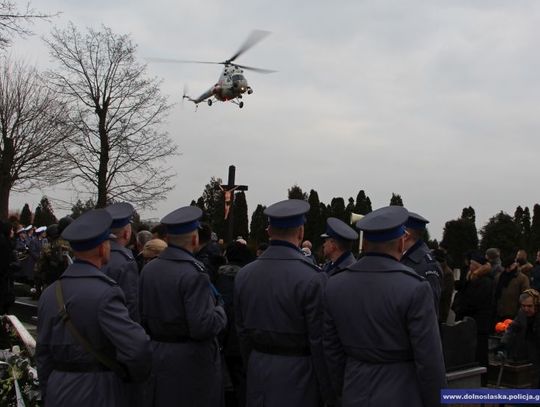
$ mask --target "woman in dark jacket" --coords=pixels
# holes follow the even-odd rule
[[[14,303],[15,297],[14,289],[13,274],[16,262],[16,258],[14,254],[13,245],[13,228],[12,224],[6,221],[0,221],[0,315],[7,314],[11,305]]]
[[[500,350],[520,354],[525,353],[529,361],[533,366],[533,373],[531,377],[531,383],[533,388],[538,388],[540,385],[540,293],[533,289],[527,289],[519,296],[520,308],[517,314],[501,340]],[[520,347],[524,349],[514,349]]]

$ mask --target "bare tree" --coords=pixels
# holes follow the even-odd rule
[[[165,163],[165,159],[175,154],[177,149],[166,133],[159,128],[170,108],[165,97],[161,95],[158,80],[146,77],[146,67],[135,60],[136,47],[127,35],[117,35],[104,25],[99,32],[90,28],[83,34],[71,23],[65,30],[54,29],[50,39],[46,39],[52,57],[59,65],[58,69],[48,73],[51,85],[71,101],[72,123],[78,128],[78,136],[69,150],[70,160],[76,167],[76,178],[83,183],[74,185],[77,189],[81,185],[89,192],[97,193],[96,206],[103,207],[111,200],[126,200],[144,207],[151,207],[155,201],[162,199],[172,187],[171,182],[174,175]]]
[[[14,62],[4,57],[0,62],[0,130],[1,134],[0,145],[0,218],[7,218],[10,194],[12,190],[19,191],[27,191],[35,187],[48,186],[65,181],[70,169],[64,158],[65,148],[63,144],[70,138],[73,129],[67,124],[66,105],[58,95],[46,86],[36,70],[19,62]]]
[[[25,7],[21,9],[16,5],[14,1],[8,0],[0,0],[0,49],[4,49],[10,45],[12,37],[16,35],[21,36],[26,36],[32,34],[31,30],[27,26],[37,20],[46,20],[59,14],[48,14],[37,11],[30,7],[30,3],[27,3]]]

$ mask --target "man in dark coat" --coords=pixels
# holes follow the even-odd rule
[[[42,394],[46,406],[84,407],[89,406],[128,406],[128,383],[146,380],[150,372],[151,355],[149,339],[142,327],[133,321],[129,316],[122,290],[115,282],[100,271],[110,258],[110,226],[113,220],[103,208],[84,213],[65,229],[62,236],[70,243],[75,255],[75,261],[66,270],[59,280],[45,289],[40,299],[38,311],[38,335],[36,351],[37,367]]]
[[[326,232],[320,236],[323,240],[323,255],[329,260],[324,266],[322,270],[330,276],[336,274],[341,270],[356,262],[356,260],[352,253],[352,246],[354,241],[358,239],[358,233],[343,221],[333,217],[329,217],[326,223]]]
[[[352,406],[432,407],[440,405],[440,389],[445,385],[445,371],[441,345],[430,285],[424,278],[399,262],[404,246],[405,222],[408,216],[407,210],[399,206],[390,206],[370,213],[357,223],[357,227],[364,231],[363,250],[364,256],[357,262],[329,279],[326,288],[324,343],[326,358],[334,385],[343,407]]]
[[[456,322],[467,316],[475,320],[477,328],[477,339],[476,358],[481,366],[488,367],[488,349],[489,335],[493,329],[492,325],[493,309],[493,279],[489,272],[485,272],[476,277],[476,271],[486,264],[487,260],[483,254],[479,252],[472,252],[468,254],[469,260],[469,271],[467,275],[465,283],[455,297],[452,307],[456,315]],[[482,375],[482,383],[484,386],[487,382],[486,375]]]
[[[219,407],[223,402],[222,373],[217,335],[225,328],[227,322],[225,312],[215,296],[208,276],[204,270],[204,266],[192,256],[198,246],[198,226],[202,211],[193,205],[175,210],[160,221],[167,227],[167,237],[168,247],[156,258],[143,267],[141,278],[141,311],[142,323],[152,340],[153,356],[153,370],[149,394],[153,394],[153,406]]]
[[[116,238],[111,241],[111,258],[103,272],[117,282],[124,292],[125,297],[130,316],[135,322],[140,322],[138,299],[139,293],[139,274],[138,267],[132,252],[127,247],[131,239],[132,230],[131,225],[131,221],[134,211],[133,205],[125,202],[110,205],[105,209],[110,213],[113,220],[111,228]]]
[[[437,316],[439,315],[439,306],[441,294],[442,271],[440,266],[433,256],[430,250],[422,238],[426,230],[426,226],[429,221],[420,215],[409,211],[409,217],[405,225],[407,232],[405,240],[405,251],[401,260],[403,264],[413,269],[419,275],[427,279],[431,286],[434,302],[435,311]]]
[[[305,216],[309,209],[307,201],[291,199],[279,202],[267,208],[264,213],[269,217],[268,233],[270,237],[270,246],[257,259],[240,270],[235,279],[235,306],[236,322],[242,355],[247,367],[247,406],[305,407],[318,406],[331,398],[331,389],[324,359],[322,344],[322,297],[325,275],[300,251],[299,246],[303,240]]]

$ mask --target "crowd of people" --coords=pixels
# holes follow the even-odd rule
[[[45,229],[2,223],[0,238],[3,314],[14,300],[12,285],[14,275],[31,282],[39,296],[37,358],[40,385],[46,405],[251,406],[353,406],[374,405],[433,406],[441,404],[439,391],[446,383],[439,325],[472,317],[476,323],[478,364],[488,367],[488,339],[499,320],[514,319],[497,348],[503,353],[522,343],[538,371],[540,364],[540,294],[540,251],[535,265],[528,263],[526,251],[519,250],[513,259],[501,259],[499,249],[467,253],[467,268],[457,275],[449,266],[445,248],[431,250],[422,239],[428,220],[400,206],[380,207],[355,224],[363,233],[361,254],[354,257],[353,248],[359,237],[358,231],[337,218],[328,218],[318,258],[310,242],[303,239],[309,203],[291,199],[267,207],[269,242],[259,245],[255,254],[241,236],[224,247],[208,225],[200,222],[202,211],[196,207],[182,207],[168,214],[151,230],[132,231],[133,206],[123,202],[87,212],[75,220],[67,217]]]

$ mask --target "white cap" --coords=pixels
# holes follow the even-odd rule
[[[46,231],[47,229],[47,227],[46,226],[43,226],[39,227],[34,231],[38,234]]]

